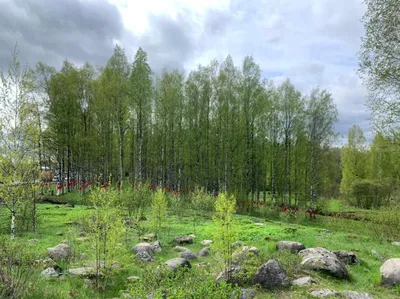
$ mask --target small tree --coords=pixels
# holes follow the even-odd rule
[[[93,190],[90,196],[90,201],[94,208],[93,212],[90,218],[89,224],[90,237],[95,249],[96,273],[95,272],[97,288],[99,287],[100,277],[104,277],[105,280],[112,269],[113,261],[119,250],[117,244],[122,242],[124,230],[123,222],[117,202],[117,197],[119,193],[117,191],[108,189]]]
[[[161,228],[166,216],[168,203],[167,198],[165,193],[162,189],[158,189],[154,195],[152,203],[152,220],[153,226],[157,233],[158,233]]]
[[[215,203],[215,213],[213,217],[214,222],[216,227],[215,228],[213,237],[214,241],[212,245],[213,249],[218,252],[221,258],[224,265],[225,270],[230,268],[232,260],[232,244],[235,238],[235,228],[233,216],[236,212],[236,201],[233,196],[229,196],[225,193],[220,193]]]
[[[32,113],[33,109],[32,105],[31,96],[33,88],[32,79],[32,72],[27,68],[22,67],[18,59],[18,53],[16,46],[6,74],[0,73],[0,180],[2,183],[0,186],[0,197],[11,214],[11,223],[10,228],[11,239],[15,239],[16,217],[22,203],[33,202],[38,181],[37,153],[36,148],[38,134],[35,117]]]

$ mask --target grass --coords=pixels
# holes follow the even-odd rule
[[[320,217],[316,220],[305,219],[302,215],[295,219],[287,219],[288,222],[283,222],[277,217],[264,218],[247,215],[234,215],[237,228],[237,239],[248,245],[258,247],[263,262],[271,258],[277,258],[286,270],[291,279],[310,274],[319,284],[304,288],[293,287],[289,289],[270,292],[259,290],[256,298],[308,298],[310,290],[322,288],[330,288],[338,291],[349,290],[368,292],[376,298],[400,298],[400,287],[388,289],[381,286],[379,268],[383,263],[370,253],[373,249],[386,258],[400,257],[399,248],[376,238],[371,232],[365,222],[348,219],[336,219],[332,217]],[[46,256],[47,248],[55,246],[65,239],[73,239],[72,245],[75,255],[70,267],[81,267],[94,261],[93,247],[87,242],[79,242],[74,239],[84,228],[77,225],[65,225],[69,222],[83,222],[92,211],[83,205],[77,205],[73,208],[62,205],[40,204],[38,208],[39,226],[36,233],[26,233],[18,236],[17,242],[24,245],[26,250],[37,259],[43,260]],[[141,276],[144,265],[136,261],[130,249],[139,241],[135,231],[130,230],[126,235],[123,245],[123,251],[115,260],[121,264],[121,269],[109,281],[105,290],[99,293],[85,283],[83,279],[69,277],[53,280],[44,280],[39,277],[43,267],[34,268],[34,274],[30,280],[30,292],[25,298],[66,298],[108,298],[117,297],[127,287],[126,278],[133,275]],[[307,247],[324,247],[330,250],[347,250],[356,252],[362,262],[358,265],[348,267],[350,277],[349,281],[335,279],[316,272],[308,273],[301,270],[295,255],[277,252],[275,248],[276,242],[282,240],[300,241]],[[213,238],[214,226],[209,213],[203,213],[194,224],[191,210],[181,209],[178,215],[170,211],[159,237],[164,250],[156,255],[157,262],[161,263],[179,255],[172,249],[175,245],[172,241],[175,236],[196,234],[195,242],[187,247],[196,252],[203,248],[199,241]],[[213,265],[211,273],[217,274],[219,269],[213,256],[197,259],[192,263],[208,262]],[[339,211],[345,208],[338,202],[331,202],[331,209]],[[7,217],[4,208],[0,206],[0,218],[6,223]],[[149,220],[142,223],[148,233],[152,232]],[[75,193],[71,198],[75,204],[81,202]],[[28,243],[28,239],[38,239],[38,243]],[[88,257],[83,260],[79,257],[84,252]],[[264,226],[256,226],[256,222],[264,223]],[[64,236],[56,236],[56,232],[61,232]]]

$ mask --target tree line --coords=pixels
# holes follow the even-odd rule
[[[318,195],[326,195],[338,188],[340,174],[331,172],[332,164],[338,163],[338,152],[330,147],[334,135],[333,126],[337,119],[337,111],[330,93],[325,90],[314,89],[307,95],[302,95],[288,79],[276,86],[261,77],[261,70],[252,57],[246,57],[238,68],[229,55],[222,63],[213,60],[208,66],[199,66],[186,76],[177,70],[163,71],[159,76],[153,73],[148,63],[146,52],[139,47],[133,62],[129,63],[124,50],[116,45],[113,54],[104,67],[96,69],[88,63],[80,68],[65,60],[59,71],[40,62],[35,69],[35,85],[41,98],[41,132],[38,144],[40,164],[59,169],[58,177],[63,178],[65,172],[68,186],[72,180],[87,181],[102,180],[104,184],[111,175],[122,188],[126,179],[135,183],[147,182],[152,185],[165,187],[178,192],[193,190],[197,185],[212,193],[229,192],[244,200],[248,198],[262,200],[271,199],[289,205],[308,201],[314,205]]]

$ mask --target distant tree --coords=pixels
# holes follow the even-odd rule
[[[352,183],[357,180],[365,179],[367,174],[367,152],[365,144],[366,140],[362,131],[360,127],[355,124],[348,132],[348,144],[342,148],[342,179],[340,189],[342,194],[346,196],[350,195]]]
[[[307,104],[307,131],[309,142],[309,165],[310,187],[309,196],[310,206],[315,207],[321,178],[320,172],[323,155],[322,154],[323,147],[330,145],[335,135],[333,130],[333,126],[337,119],[338,112],[332,98],[331,94],[324,90],[314,89],[310,95]]]

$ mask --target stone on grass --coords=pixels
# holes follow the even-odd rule
[[[361,263],[358,257],[354,252],[345,251],[341,250],[343,251],[333,251],[333,252],[337,257],[337,258],[345,264],[349,265],[353,265]]]
[[[50,267],[46,269],[41,272],[41,276],[45,278],[55,278],[59,277],[59,274],[54,268]]]
[[[246,279],[247,274],[246,276],[247,271],[243,267],[235,265],[231,266],[227,269],[223,270],[218,276],[216,280],[218,282],[222,281],[226,281],[227,283],[234,284],[243,285]]]
[[[68,274],[72,276],[78,276],[84,278],[89,278],[96,277],[96,271],[94,267],[82,267],[80,268],[73,268],[68,270]]]
[[[307,286],[313,284],[311,283],[315,283],[315,280],[312,278],[308,276],[304,277],[303,277],[293,280],[292,283],[293,285],[301,287],[303,286]]]
[[[241,265],[245,262],[255,258],[256,256],[254,252],[244,251],[235,251],[232,255],[232,263],[235,265]]]
[[[138,281],[140,278],[137,276],[129,276],[127,279],[127,281],[132,282]]]
[[[89,279],[84,279],[84,283],[89,286],[93,284],[93,280]]]
[[[62,232],[56,232],[56,234],[54,235],[58,236],[62,236],[65,234]]]
[[[182,251],[180,252],[184,251],[189,250],[188,248],[181,246],[175,246],[174,249],[176,251]]]
[[[242,251],[246,252],[255,253],[253,254],[258,255],[259,253],[259,252],[258,248],[254,247],[255,246],[250,247],[248,246],[244,246],[242,250]]]
[[[149,234],[148,234],[142,237],[142,240],[146,242],[150,242],[156,240],[157,236],[156,238],[156,234],[152,233],[151,233]]]
[[[209,256],[210,254],[210,248],[208,247],[201,249],[198,253],[197,255],[200,257],[202,257]]]
[[[279,241],[278,243],[277,241],[276,247],[278,251],[283,250],[287,250],[293,253],[296,253],[300,251],[305,249],[305,247],[302,243],[298,242],[288,241]]]
[[[321,271],[326,273],[334,277],[339,278],[348,278],[349,275],[344,263],[339,260],[336,255],[329,251],[324,248],[311,248],[302,250],[298,253],[302,258],[301,264],[304,269],[308,270],[312,270]]]
[[[380,267],[381,279],[382,277],[382,283],[387,286],[400,285],[400,258],[393,258],[388,260]]]
[[[36,243],[40,241],[37,239],[30,239],[26,242],[31,243]]]
[[[266,226],[264,225],[266,224],[257,222],[255,223],[254,224],[254,225],[259,226]]]
[[[251,299],[255,298],[257,294],[255,289],[247,288],[241,288],[241,292],[239,298],[240,299]]]
[[[138,253],[137,251],[135,258],[141,261],[146,262],[150,262],[155,261],[155,260],[151,254],[147,251],[139,251]]]
[[[159,240],[155,241],[155,242],[151,244],[152,248],[152,251],[155,252],[160,252],[162,251],[162,247],[160,241]]]
[[[54,260],[64,260],[70,258],[72,255],[72,251],[70,247],[66,244],[62,243],[54,247],[50,248],[47,249],[49,257]]]
[[[340,293],[336,291],[328,289],[319,289],[321,290],[316,290],[310,293],[311,295],[312,296],[318,298],[340,298],[342,297]]]
[[[152,255],[153,253],[153,248],[152,244],[144,242],[143,243],[139,243],[137,244],[132,248],[132,252],[136,254],[140,252],[146,251],[148,254]]]
[[[362,292],[348,291],[344,291],[342,295],[344,298],[351,299],[373,299],[373,297],[368,293]]]
[[[174,238],[174,242],[178,243],[179,244],[192,244],[193,242],[193,237],[191,236],[179,236],[181,237],[176,237]]]
[[[165,262],[165,265],[171,270],[176,273],[177,272],[179,268],[186,268],[190,269],[191,268],[191,264],[190,263],[187,259],[183,258],[174,258]]]
[[[241,241],[236,241],[232,244],[232,248],[235,249],[240,248],[246,245]]]
[[[91,240],[87,237],[78,237],[76,240],[79,242],[87,242]]]
[[[201,244],[205,246],[208,246],[212,244],[214,242],[211,240],[205,240],[201,241]]]
[[[289,282],[286,276],[286,272],[282,269],[278,261],[274,259],[272,259],[265,263],[256,270],[253,281],[257,284],[260,284],[262,288],[269,289],[277,288],[282,287],[289,287]]]
[[[185,259],[192,260],[197,258],[196,254],[192,251],[191,250],[187,250],[183,252],[181,252],[180,257]]]
[[[392,242],[392,245],[396,246],[400,246],[400,242]]]

